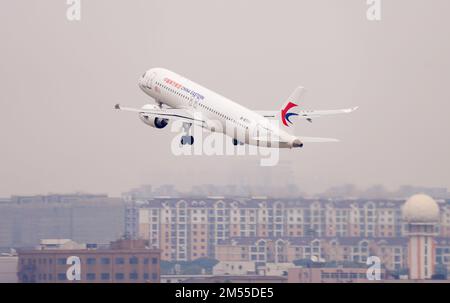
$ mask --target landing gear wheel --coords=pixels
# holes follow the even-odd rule
[[[194,141],[194,137],[192,136],[182,136],[181,139],[181,145],[193,145]]]
[[[236,139],[232,139],[233,145],[235,146],[239,145],[243,145],[245,144],[241,142]]]
[[[194,137],[190,135],[190,129],[192,125],[193,124],[184,122],[183,125],[184,134],[181,138],[181,145],[187,145],[185,144],[192,145],[193,145],[194,141]]]

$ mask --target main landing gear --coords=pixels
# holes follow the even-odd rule
[[[181,145],[193,145],[194,141],[194,137],[192,136],[182,136],[181,139]]]
[[[190,129],[192,125],[193,124],[187,123],[183,123],[183,126],[184,134],[181,138],[181,145],[193,145],[194,143],[194,137],[190,135]]]
[[[240,145],[244,145],[244,144],[236,139],[233,139],[232,141],[234,146]]]

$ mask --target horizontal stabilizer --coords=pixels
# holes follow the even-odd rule
[[[299,137],[300,141],[303,143],[318,143],[335,142],[339,142],[339,140],[337,139],[332,138],[328,138],[310,137]]]

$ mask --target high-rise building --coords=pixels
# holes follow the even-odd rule
[[[388,270],[403,272],[407,267],[407,247],[408,239],[402,215],[403,199],[325,199],[307,198],[277,199],[260,197],[240,198],[208,197],[210,198],[158,198],[136,201],[127,205],[127,219],[131,238],[140,238],[149,240],[151,246],[162,249],[162,259],[169,261],[191,261],[203,257],[213,258],[223,261],[253,261],[274,262],[283,262],[315,256],[320,252],[319,257],[332,261],[365,262],[369,253],[380,257]],[[450,201],[438,200],[438,205],[441,210],[438,228],[436,259],[444,267],[450,269],[450,242],[446,240],[450,234]],[[251,252],[260,249],[268,253],[258,254]]]
[[[0,203],[0,251],[7,251],[11,248],[17,248],[38,245],[40,240],[44,238],[68,238],[83,243],[103,243],[114,240],[122,236],[124,231],[125,204],[121,198],[113,198],[103,195],[73,194],[69,195],[23,196],[13,196],[9,202]]]
[[[4,253],[5,254],[0,254],[0,284],[3,283],[16,283],[18,282],[17,271],[18,260],[18,256],[14,254],[10,254]]]

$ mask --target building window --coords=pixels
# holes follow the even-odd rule
[[[66,280],[66,274],[64,273],[60,273],[57,275],[57,279],[60,281],[62,281]]]
[[[148,280],[149,278],[149,274],[148,273],[144,273],[143,276],[144,280]]]
[[[86,279],[89,281],[95,280],[96,278],[96,274],[94,273],[89,273],[86,275]]]
[[[158,278],[157,274],[156,273],[152,273],[152,280],[156,281]]]
[[[110,280],[110,274],[108,273],[102,273],[101,276],[101,280],[105,281]]]
[[[129,276],[130,280],[137,280],[138,278],[138,274],[136,273],[130,273]]]
[[[152,258],[152,264],[158,264],[158,259],[156,258]]]
[[[66,263],[66,259],[64,258],[58,258],[57,260],[57,264],[60,265],[65,265]]]
[[[94,258],[87,258],[86,263],[89,265],[95,265],[96,263],[96,259]]]
[[[129,260],[129,264],[133,264],[134,265],[139,263],[139,259],[138,258],[134,256],[135,257],[131,257]]]
[[[115,261],[116,264],[124,264],[125,263],[124,258],[120,257],[118,258],[116,258]]]
[[[123,280],[124,278],[124,274],[122,273],[116,273],[115,275],[115,279],[118,280]]]
[[[102,258],[101,259],[101,264],[106,265],[110,264],[110,258],[106,258],[104,257]]]
[[[144,264],[149,264],[149,258],[144,258]]]

